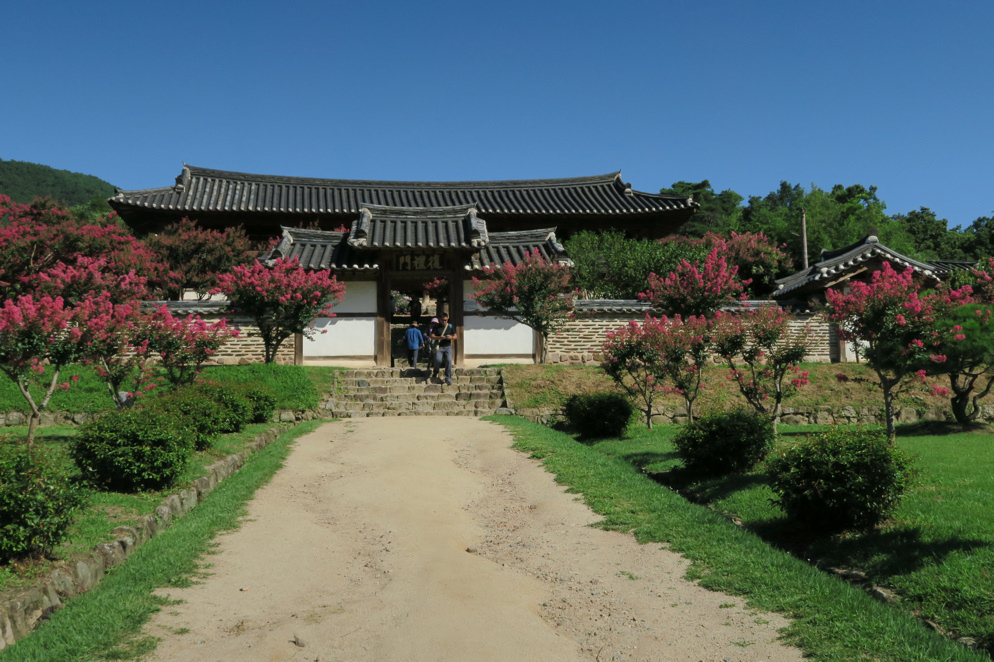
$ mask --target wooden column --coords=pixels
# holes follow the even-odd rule
[[[382,268],[377,275],[377,313],[375,335],[376,333],[374,352],[376,365],[389,367],[391,362],[390,300],[389,278]]]
[[[450,296],[449,307],[450,321],[455,326],[457,335],[453,360],[454,364],[463,367],[465,358],[464,339],[464,304],[463,300],[464,292],[464,285],[462,275],[458,271],[449,273],[449,288]]]

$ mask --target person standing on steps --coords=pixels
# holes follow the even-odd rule
[[[417,369],[418,356],[419,352],[425,345],[425,340],[424,336],[418,327],[418,320],[412,318],[409,327],[405,332],[408,351],[409,364],[412,369]]]
[[[435,355],[435,362],[433,368],[433,378],[437,377],[440,369],[444,367],[445,381],[446,385],[451,385],[452,381],[452,341],[456,336],[455,327],[449,322],[449,318],[447,314],[443,314],[439,324],[434,329],[431,334],[432,339],[438,341],[438,349]]]

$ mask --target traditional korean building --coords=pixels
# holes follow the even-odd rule
[[[270,258],[296,257],[306,269],[329,269],[347,284],[346,299],[334,309],[335,317],[316,321],[323,332],[313,340],[299,341],[298,359],[349,359],[389,365],[397,353],[393,346],[396,330],[391,307],[394,292],[417,291],[428,281],[444,278],[448,287],[442,298],[457,330],[456,364],[467,360],[532,360],[541,353],[540,336],[518,323],[485,315],[469,298],[471,279],[508,262],[516,264],[527,251],[538,251],[551,261],[570,262],[557,238],[582,230],[620,229],[635,237],[662,238],[676,231],[700,206],[690,198],[638,192],[622,181],[620,173],[578,178],[479,182],[403,182],[319,179],[246,174],[185,166],[172,186],[134,191],[118,191],[109,202],[127,224],[139,233],[154,232],[186,216],[197,221],[202,227],[221,228],[242,225],[253,239],[281,237]]]

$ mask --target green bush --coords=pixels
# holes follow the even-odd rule
[[[181,387],[147,404],[146,408],[160,411],[180,421],[182,425],[187,426],[193,437],[195,450],[202,451],[210,448],[218,435],[231,425],[230,421],[231,415],[227,408],[189,387]]]
[[[157,489],[171,485],[181,473],[192,453],[194,441],[187,422],[163,409],[152,407],[136,407],[106,415],[81,427],[70,449],[70,454],[86,480],[100,488],[124,492]]]
[[[618,393],[601,392],[584,395],[572,395],[564,404],[564,413],[568,427],[582,436],[592,438],[605,438],[620,437],[626,429],[634,413],[634,407],[628,399]]]
[[[187,387],[192,397],[201,397],[217,404],[221,421],[219,429],[221,433],[231,433],[240,431],[253,420],[253,407],[247,398],[237,392],[228,385],[223,385],[212,382],[198,382]]]
[[[675,435],[673,442],[679,455],[688,471],[704,476],[721,476],[749,470],[766,457],[773,445],[775,433],[770,419],[742,410],[705,415],[686,425]]]
[[[785,511],[788,518],[813,529],[828,533],[852,529],[861,530],[872,528],[888,516],[897,505],[915,474],[912,460],[889,442],[883,431],[869,431],[861,427],[847,428],[838,427],[830,431],[813,435],[778,452],[767,464],[769,485],[777,497],[772,501]]]
[[[0,441],[0,559],[4,561],[43,554],[50,551],[65,539],[75,513],[84,503],[85,493],[72,478],[56,468],[38,449],[30,451],[23,445]]]
[[[224,387],[247,400],[251,408],[250,421],[254,423],[264,423],[271,420],[276,410],[277,398],[272,388],[265,384],[229,383]]]

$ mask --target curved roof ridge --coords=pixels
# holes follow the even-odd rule
[[[184,170],[188,170],[191,176],[211,177],[215,178],[278,183],[321,185],[341,185],[362,187],[393,188],[425,187],[432,188],[497,188],[573,186],[580,184],[596,184],[609,183],[620,179],[621,170],[606,174],[561,178],[506,180],[422,181],[347,179],[302,177],[294,176],[257,174],[204,168],[185,164]]]

